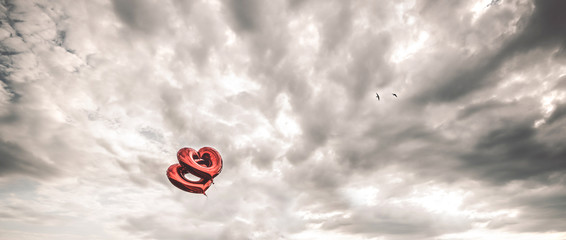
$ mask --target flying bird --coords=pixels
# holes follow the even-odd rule
[[[376,92],[376,97],[379,101],[380,99],[380,98],[378,94]]]
[[[393,93],[392,95],[396,97],[397,97],[397,94]]]

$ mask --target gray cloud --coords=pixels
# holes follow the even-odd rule
[[[112,239],[308,239],[334,236],[338,238],[429,239],[450,238],[453,232],[469,239],[468,232],[488,230],[520,238],[524,231],[549,240],[548,231],[563,231],[566,146],[564,142],[564,76],[560,54],[565,39],[564,18],[559,14],[564,4],[558,1],[505,1],[479,9],[473,2],[441,1],[362,2],[350,1],[262,1],[238,0],[224,2],[144,1],[115,0],[110,3],[85,0],[72,5],[60,2],[2,1],[0,33],[0,135],[0,197],[9,210],[0,213],[3,222],[0,234],[21,234],[24,239],[61,239],[60,235]],[[168,166],[177,162],[175,154],[180,147],[211,146],[220,151],[225,167],[205,196],[183,192],[171,185],[164,174]],[[17,221],[18,213],[36,216]],[[37,226],[51,217],[49,228]],[[83,216],[90,216],[88,221],[73,221]],[[374,92],[379,92],[383,99],[375,99]]]
[[[515,57],[528,52],[537,48],[561,47],[562,41],[566,35],[566,30],[561,23],[565,21],[559,11],[565,7],[563,1],[534,1],[534,13],[530,16],[528,21],[520,32],[511,37],[506,43],[493,54],[486,53],[482,53],[478,59],[471,59],[473,64],[469,67],[462,67],[459,72],[446,73],[441,76],[442,81],[434,85],[417,97],[415,101],[434,102],[444,102],[457,100],[479,89],[496,84],[499,80],[490,76],[511,58]],[[435,7],[430,5],[425,5],[425,9],[430,11]],[[469,18],[464,18],[464,21],[469,21]],[[457,15],[453,15],[452,18],[457,18]],[[456,29],[455,25],[452,29]]]
[[[47,178],[55,176],[59,173],[58,169],[55,167],[38,158],[17,144],[8,142],[4,140],[0,140],[0,166],[1,164],[0,176],[6,176],[14,174],[18,174],[25,175],[36,178]]]
[[[345,41],[351,32],[352,24],[351,1],[340,1],[338,2],[328,2],[326,8],[323,8],[323,11],[320,15],[323,24],[322,29],[322,42],[324,46],[328,51],[332,52],[341,42]],[[332,7],[328,6],[329,4],[337,5]]]
[[[474,147],[473,152],[462,156],[465,161],[464,168],[469,170],[474,169],[480,174],[482,179],[492,179],[496,181],[506,182],[511,180],[524,179],[541,174],[547,174],[558,171],[563,171],[566,166],[564,160],[566,157],[566,146],[556,145],[548,145],[538,139],[539,137],[531,122],[524,123],[520,122],[511,122],[511,124],[490,131],[479,139]]]
[[[227,6],[234,21],[235,28],[239,31],[248,32],[252,32],[259,29],[261,22],[260,18],[262,15],[258,12],[262,7],[260,2],[252,0],[234,0],[228,2]]]
[[[121,20],[134,30],[143,32],[147,34],[151,34],[158,30],[166,22],[167,16],[163,13],[161,8],[156,4],[149,1],[137,1],[121,0],[117,0],[112,2],[117,15]]]
[[[437,235],[439,233],[459,232],[470,228],[470,224],[464,219],[459,219],[455,217],[446,217],[443,219],[434,219],[425,212],[421,212],[417,209],[402,209],[393,207],[389,207],[384,210],[377,210],[380,208],[366,209],[357,211],[350,217],[346,219],[333,219],[323,224],[324,228],[336,228],[358,233],[375,233],[384,234],[394,239],[403,239],[407,237],[417,237],[424,238]]]
[[[551,125],[558,121],[562,120],[566,115],[566,104],[561,104],[556,107],[556,108],[552,113],[548,119],[547,118],[546,122]]]

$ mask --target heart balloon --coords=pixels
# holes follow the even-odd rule
[[[178,151],[177,156],[178,160],[183,167],[187,168],[189,172],[196,176],[206,179],[211,179],[217,176],[221,172],[222,168],[222,159],[219,153],[215,149],[208,147],[202,147],[198,152],[191,148],[183,148]],[[196,161],[199,160],[200,164]]]
[[[201,179],[197,181],[193,181],[188,179],[183,176],[188,173],[189,173],[188,169],[179,164],[172,164],[167,170],[167,174],[168,178],[173,185],[180,189],[188,192],[197,193],[202,193],[204,194],[206,190],[211,186],[212,181],[201,178]]]
[[[205,194],[205,192],[213,182],[213,178],[217,176],[221,172],[223,161],[218,151],[210,147],[204,147],[197,151],[191,148],[183,148],[178,151],[177,156],[179,163],[171,165],[167,170],[167,174],[168,178],[172,184],[180,189],[188,192]],[[198,181],[191,181],[183,176],[188,173],[190,173],[200,178]]]

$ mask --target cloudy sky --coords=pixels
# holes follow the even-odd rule
[[[566,240],[566,39],[566,0],[482,0],[466,1],[444,0],[369,1],[325,0],[209,0],[195,1],[173,0],[0,0],[0,239],[30,240],[187,239],[300,239],[551,240]],[[182,147],[198,148],[212,146],[224,157],[223,170],[205,196],[184,192],[173,186],[165,175],[167,167],[177,162],[176,153]]]

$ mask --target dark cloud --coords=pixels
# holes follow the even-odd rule
[[[17,83],[14,83],[10,78],[10,76],[14,70],[13,68],[17,67],[17,63],[14,58],[18,55],[23,53],[22,48],[17,45],[12,43],[9,41],[0,41],[0,79],[1,85],[4,89],[9,95],[9,100],[13,102],[17,101],[21,98],[21,94],[16,91],[16,87]],[[21,38],[22,36],[17,30],[15,26],[14,15],[14,11],[15,5],[10,2],[4,2],[2,5],[1,18],[0,22],[6,22],[9,24],[2,25],[0,24],[1,29],[10,33],[10,39],[14,33],[18,37],[16,38]]]
[[[467,205],[476,205],[480,210],[482,202],[489,201],[493,207],[507,211],[512,211],[511,215],[504,214],[492,219],[475,218],[474,221],[487,223],[488,229],[504,230],[510,232],[540,232],[559,231],[564,228],[564,224],[559,219],[563,218],[565,213],[564,208],[564,181],[557,181],[538,182],[527,181],[515,181],[509,184],[500,186],[495,188],[482,188],[475,191],[474,197],[468,199]],[[563,180],[564,174],[559,174]],[[497,192],[501,193],[493,195]]]
[[[552,124],[563,119],[566,115],[566,104],[559,104],[549,117],[546,119],[546,123],[548,124]]]
[[[1,85],[4,90],[8,96],[10,102],[17,103],[20,99],[22,97],[21,94],[20,94],[13,89],[18,88],[13,85],[17,85],[7,80],[8,74],[4,73],[0,73],[0,80],[2,83]]]
[[[252,32],[258,30],[261,26],[262,22],[261,17],[265,15],[262,12],[262,2],[254,0],[231,0],[227,2],[227,9],[228,7],[230,17],[233,19],[234,27],[238,32]]]
[[[566,218],[566,194],[564,194],[563,188],[556,187],[551,190],[535,189],[519,195],[514,202],[522,211],[521,217],[530,221],[516,221],[508,226],[507,227],[515,230],[529,232],[556,231],[560,231],[566,227],[566,225],[560,220]]]
[[[565,47],[564,39],[566,38],[566,27],[564,23],[566,20],[561,12],[566,6],[564,2],[559,0],[542,1],[534,1],[534,11],[529,20],[522,29],[493,54],[488,53],[484,53],[478,58],[469,59],[465,67],[461,67],[456,71],[443,74],[441,81],[419,94],[415,101],[422,102],[448,102],[457,100],[471,93],[488,86],[493,86],[501,79],[492,75],[505,63],[510,59],[538,48]]]
[[[158,4],[148,1],[115,0],[112,2],[117,16],[132,29],[148,34],[154,33],[164,26],[167,21],[167,16],[161,9]]]
[[[555,144],[549,145],[540,140],[542,132],[537,131],[532,122],[516,122],[508,119],[509,123],[492,130],[479,138],[471,152],[462,156],[464,162],[463,171],[473,171],[478,174],[480,179],[488,179],[495,182],[501,183],[505,183],[512,180],[525,179],[543,174],[548,174],[560,171],[564,171],[566,167],[566,146],[562,144]]]
[[[23,175],[35,178],[42,179],[54,177],[60,173],[58,169],[54,166],[45,162],[26,150],[28,148],[23,148],[19,145],[14,143],[8,142],[2,139],[0,142],[0,176],[5,177],[11,175]]]

